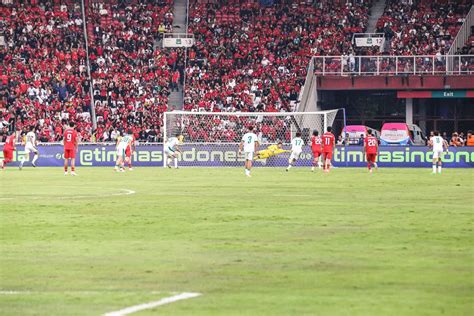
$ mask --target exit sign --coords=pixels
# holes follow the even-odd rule
[[[444,90],[442,91],[433,91],[431,92],[432,96],[430,97],[435,98],[466,98],[467,92],[467,90]]]
[[[474,90],[440,90],[428,91],[397,91],[397,98],[474,98]]]

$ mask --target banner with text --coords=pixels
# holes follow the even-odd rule
[[[189,166],[198,167],[230,167],[243,166],[243,157],[239,156],[237,150],[238,144],[186,144],[181,147],[183,151],[179,158],[181,167]],[[430,167],[432,159],[432,153],[428,147],[409,147],[393,146],[391,147],[381,147],[377,160],[380,167]],[[80,145],[76,157],[76,166],[113,166],[116,159],[115,145]],[[362,167],[366,166],[365,158],[361,147],[357,146],[336,147],[333,156],[333,165],[337,167]],[[163,166],[163,156],[162,145],[138,145],[133,155],[133,166]],[[446,168],[469,168],[474,167],[474,147],[457,147],[444,154],[443,161]],[[40,156],[37,162],[37,166],[63,166],[63,147],[59,145],[39,145]],[[254,163],[255,166],[278,167],[286,167],[288,164],[289,152],[263,160],[259,160]],[[310,166],[313,158],[310,149],[306,147],[295,166]],[[18,146],[17,150],[14,155],[14,162],[8,166],[17,166],[20,157],[25,154],[23,146]],[[0,152],[1,159],[4,153]]]

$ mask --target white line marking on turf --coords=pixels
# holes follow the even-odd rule
[[[15,295],[26,294],[30,294],[30,292],[28,291],[15,291],[11,290],[9,291],[0,291],[0,295]]]
[[[120,190],[125,192],[123,193],[124,192],[120,193],[112,194],[113,196],[122,195],[128,195],[135,194],[136,192],[132,190],[126,189],[122,189]]]
[[[37,196],[17,195],[18,199],[20,197],[29,200],[40,200],[53,199],[57,200],[76,199],[100,198],[115,196],[126,196],[131,195],[136,193],[137,192],[132,190],[126,189],[117,189],[121,192],[115,193],[110,193],[95,195],[94,194],[88,195],[81,195],[59,196],[49,196],[51,195]],[[7,197],[0,197],[0,201],[7,200],[12,200],[15,198]]]
[[[178,301],[192,298],[197,297],[201,295],[200,293],[189,293],[185,292],[180,294],[169,297],[164,298],[158,301],[137,305],[129,307],[116,311],[107,313],[102,316],[122,316],[131,314],[140,311],[157,307],[163,305],[172,303]]]

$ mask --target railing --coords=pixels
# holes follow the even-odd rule
[[[314,66],[313,70],[315,75],[330,75],[337,76],[360,75],[459,75],[474,74],[474,55],[442,55],[438,56],[434,55],[406,56],[345,56],[313,56],[313,62]],[[452,62],[452,66],[448,67],[448,63]]]
[[[457,51],[458,49],[463,48],[471,34],[471,26],[474,25],[474,5],[472,5],[470,10],[466,16],[466,17],[463,24],[457,34],[448,52],[448,55],[454,55]]]

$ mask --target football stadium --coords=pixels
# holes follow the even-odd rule
[[[101,315],[105,316],[150,315],[474,315],[474,0],[0,0],[0,316]]]

